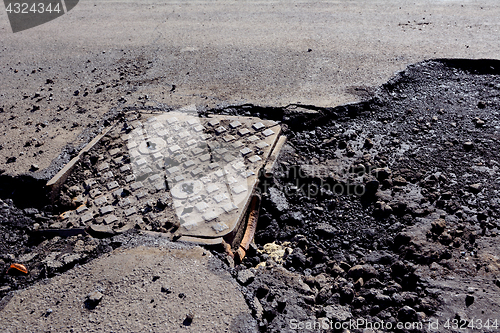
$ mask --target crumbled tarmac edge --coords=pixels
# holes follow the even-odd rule
[[[498,158],[500,133],[500,61],[436,59],[412,65],[375,91],[369,101],[332,108],[296,105],[279,108],[250,105],[227,106],[214,110],[200,110],[201,117],[211,113],[257,117],[281,121],[288,139],[273,178],[263,178],[260,189],[264,193],[255,246],[251,247],[243,264],[229,270],[242,286],[242,291],[263,332],[276,332],[289,327],[291,320],[316,321],[325,318],[335,323],[358,318],[373,322],[424,322],[433,316],[455,311],[451,315],[465,321],[485,314],[467,303],[488,300],[490,311],[497,311],[500,304],[497,294],[499,270],[497,239],[499,232]],[[136,239],[134,234],[98,239],[83,235],[33,238],[33,225],[47,223],[56,219],[59,208],[48,205],[32,207],[2,188],[0,260],[0,297],[83,263],[124,244],[124,238]],[[14,277],[4,274],[11,262],[24,262],[30,269],[30,275]],[[464,293],[464,297],[449,301],[437,286],[443,280],[458,293]],[[88,133],[87,143],[102,127],[96,125],[94,133]],[[111,118],[116,119],[124,113],[114,110]],[[13,184],[22,184],[23,176],[12,180]],[[230,261],[222,253],[214,252],[230,265]],[[60,165],[72,155],[65,151]],[[345,194],[349,190],[358,193],[363,196]],[[265,269],[254,268],[265,263]]]

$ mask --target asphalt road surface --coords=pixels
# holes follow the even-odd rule
[[[61,17],[40,26],[13,34],[5,11],[0,11],[0,121],[0,145],[0,169],[11,175],[27,173],[33,163],[43,171],[67,143],[76,141],[79,133],[111,108],[138,105],[146,100],[152,106],[182,106],[194,104],[199,108],[212,108],[222,105],[248,103],[269,106],[284,106],[293,103],[321,106],[335,106],[365,99],[373,88],[385,82],[397,71],[404,69],[408,64],[431,58],[496,58],[499,53],[500,6],[493,0],[478,2],[472,1],[244,1],[93,1],[81,0],[74,9]]]
[[[68,144],[78,145],[87,139],[79,135],[94,125],[113,108],[121,109],[128,106],[170,108],[194,105],[201,110],[229,105],[248,104],[267,106],[302,104],[330,107],[368,99],[373,90],[409,64],[432,58],[497,58],[500,53],[500,6],[496,0],[474,1],[383,1],[379,0],[323,1],[102,1],[81,0],[73,10],[53,21],[25,31],[13,34],[5,11],[0,10],[0,174],[9,175],[31,174],[47,178],[51,173],[44,172]],[[20,303],[26,296],[30,304],[39,304],[36,314],[40,329],[51,327],[39,322],[45,318],[66,320],[62,305],[81,307],[87,294],[100,286],[99,276],[78,274],[78,268],[45,285],[40,285],[14,297],[3,315],[26,310]],[[247,318],[249,312],[234,284],[221,291],[221,282],[230,278],[221,275],[218,279],[200,279],[210,270],[192,268],[209,261],[194,249],[193,258],[165,264],[174,270],[185,265],[190,277],[191,295],[201,296],[207,288],[213,291],[214,302],[225,302],[228,295],[234,295],[232,312],[226,311],[228,317],[216,317],[214,327],[235,331],[231,325],[240,316]],[[126,291],[132,286],[120,277],[126,275],[125,271],[114,276],[101,267],[121,263],[128,256],[141,257],[145,253],[114,253],[86,268],[99,270],[107,274],[103,279],[122,283]],[[147,263],[158,265],[158,257],[148,255],[148,261],[137,260],[137,272],[132,271],[127,278],[138,285],[142,279],[141,273],[156,274]],[[186,325],[179,323],[189,317],[189,307],[183,309],[160,323],[170,329],[184,330]],[[76,317],[82,331],[86,324],[97,330],[100,322],[111,324],[111,316],[104,312],[99,319]],[[42,299],[51,289],[73,296],[59,307]],[[152,286],[153,277],[146,276],[142,293],[154,293],[154,299],[160,298],[157,286]],[[77,294],[67,290],[69,279],[82,277]],[[103,305],[116,301],[122,305],[130,300],[116,298],[104,292]],[[11,330],[20,329],[28,317],[21,314]],[[152,319],[146,316],[138,318],[137,328],[145,327]],[[89,314],[78,307],[74,316]],[[129,309],[116,306],[125,317]],[[204,310],[194,315],[205,318]],[[52,172],[63,165],[55,163]],[[194,330],[200,328],[195,318]]]

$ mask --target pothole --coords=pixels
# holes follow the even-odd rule
[[[229,238],[245,238],[240,227],[252,217],[245,213],[255,193],[262,195],[255,243],[249,245],[244,262],[230,270],[239,283],[245,286],[245,296],[264,332],[289,325],[291,319],[316,321],[325,318],[337,323],[359,317],[368,322],[429,322],[439,308],[451,318],[479,318],[492,313],[500,304],[494,296],[495,278],[498,271],[496,240],[500,232],[497,172],[500,84],[494,60],[482,65],[467,62],[429,61],[412,66],[378,90],[370,101],[333,108],[291,105],[283,108],[267,108],[245,105],[201,112],[199,141],[192,142],[182,134],[198,135],[185,113],[174,117],[189,124],[167,135],[158,135],[158,131],[174,129],[174,123],[158,121],[163,113],[152,115],[156,120],[139,112],[128,112],[120,126],[110,128],[91,150],[84,152],[55,192],[57,213],[64,213],[59,219],[46,209],[18,211],[9,199],[1,204],[9,214],[8,221],[15,221],[2,236],[6,241],[3,263],[21,262],[31,270],[28,277],[2,276],[3,293],[65,270],[119,246],[141,233],[152,233],[213,244]],[[272,151],[282,132],[289,138],[275,164]],[[442,285],[456,290],[459,296],[449,301]],[[222,203],[231,203],[237,208],[227,212]],[[480,303],[486,310],[484,315],[473,307]],[[242,127],[254,132],[243,134],[238,132]],[[84,234],[89,228],[98,239]],[[265,125],[259,129],[252,127],[259,122]],[[207,154],[206,162],[198,159]],[[161,159],[164,169],[157,167]],[[182,139],[169,142],[170,137]]]

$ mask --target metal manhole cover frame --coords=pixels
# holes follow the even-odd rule
[[[171,142],[168,133],[157,133],[165,129],[161,125],[173,125],[172,118],[179,118],[193,130],[197,126],[201,141],[208,140],[211,134],[217,143],[223,142],[222,148],[217,144],[213,147],[207,145],[213,161],[215,149],[227,150],[238,156],[233,160],[224,159],[224,155],[219,156],[218,162],[227,163],[223,166],[227,176],[236,164],[245,167],[240,171],[247,172],[246,184],[240,183],[247,190],[236,189],[227,185],[229,196],[241,194],[233,214],[226,212],[232,218],[219,218],[220,212],[212,222],[205,217],[203,227],[189,228],[187,224],[182,222],[180,214],[176,212],[181,224],[176,234],[187,240],[197,240],[210,243],[235,232],[240,228],[257,184],[260,170],[266,166],[280,137],[281,126],[276,122],[253,117],[211,115],[207,118],[199,118],[197,112],[183,110],[158,114],[141,113],[140,120],[135,114],[108,128],[81,151],[79,155],[54,177],[47,185],[54,188],[55,194],[77,164],[83,153],[91,150],[100,143],[104,136],[118,137],[122,140],[121,151],[118,155],[116,149],[108,149],[108,155],[113,152],[114,156],[122,155],[122,162],[115,157],[104,158],[96,164],[97,183],[102,191],[104,184],[108,184],[107,192],[100,196],[90,197],[90,189],[87,188],[85,199],[93,203],[84,207],[91,208],[92,212],[85,215],[77,209],[66,213],[65,219],[78,219],[83,226],[100,222],[105,225],[109,222],[114,232],[122,232],[124,228],[116,228],[117,221],[128,220],[126,226],[130,227],[131,218],[122,216],[126,210],[113,217],[119,205],[95,205],[95,200],[107,195],[107,201],[113,198],[114,192],[124,188],[130,192],[131,185],[125,183],[123,178],[128,172],[121,173],[119,178],[105,183],[103,177],[108,173],[116,178],[113,172],[128,164],[132,173],[139,174],[142,166],[147,166],[161,150],[176,154],[178,142]],[[164,167],[163,177],[170,188],[164,190],[170,194],[175,185],[172,178],[165,174],[168,167]],[[122,132],[134,132],[146,134],[139,141]],[[195,210],[199,216],[206,205],[200,204]],[[123,163],[123,156],[130,156],[130,163]],[[156,197],[147,182],[148,192],[147,196],[152,195]],[[127,211],[132,217],[141,212]],[[156,129],[156,136],[151,133],[150,128]],[[204,127],[203,131],[199,131],[200,124]],[[156,189],[156,193],[161,192],[161,187]],[[148,178],[155,177],[154,171]],[[141,120],[148,117],[143,125]],[[176,199],[171,197],[173,206]],[[238,146],[241,141],[245,142],[242,146]],[[87,216],[88,220],[84,221],[83,216]],[[187,140],[178,143],[183,145]],[[250,146],[252,153],[247,152]],[[199,156],[205,155],[198,152]],[[182,151],[186,151],[184,145]]]

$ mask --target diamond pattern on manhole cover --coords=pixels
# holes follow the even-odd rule
[[[275,122],[252,117],[218,116],[214,115],[209,118],[199,118],[195,112],[171,112],[149,117],[145,114],[138,118],[134,116],[113,126],[106,136],[107,141],[93,148],[101,154],[97,163],[86,170],[83,163],[77,164],[74,174],[94,176],[90,179],[81,179],[81,184],[85,189],[83,201],[88,204],[68,213],[69,225],[78,226],[94,224],[104,224],[116,231],[121,231],[134,227],[150,230],[153,224],[160,226],[168,222],[179,225],[178,234],[188,236],[217,238],[226,235],[236,229],[243,218],[258,180],[259,171],[265,164],[281,132],[281,127]],[[147,218],[137,220],[138,213]]]

